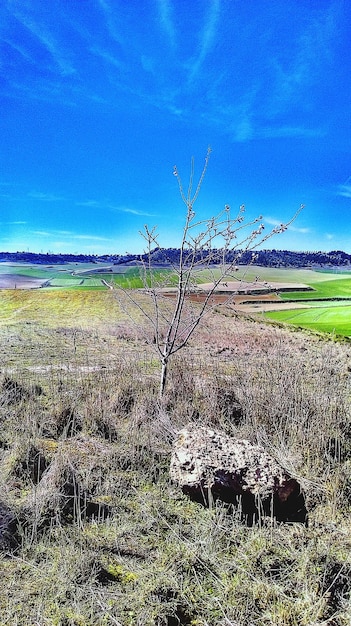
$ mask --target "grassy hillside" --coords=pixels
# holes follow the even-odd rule
[[[60,291],[4,293],[0,333],[1,364],[0,387],[0,515],[3,529],[11,512],[15,515],[15,528],[2,538],[0,558],[0,626],[115,626],[253,626],[347,626],[351,621],[351,457],[350,434],[351,354],[348,346],[238,318],[227,310],[209,317],[173,365],[165,399],[158,401],[158,366],[152,346],[141,325],[134,327],[110,291]],[[189,500],[169,478],[170,453],[175,432],[186,424],[207,424],[226,433],[264,445],[303,486],[309,517],[309,524],[278,524],[271,518],[249,528],[238,511],[219,503],[209,509]]]
[[[114,320],[120,309],[116,299],[111,291],[105,289],[101,291],[89,290],[61,290],[2,290],[1,295],[0,324],[6,325],[10,323],[23,321],[39,322],[46,326],[56,326],[61,324],[69,326],[88,326],[96,320]]]

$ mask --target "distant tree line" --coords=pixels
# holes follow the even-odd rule
[[[286,250],[273,250],[256,250],[254,253],[254,264],[269,267],[302,267],[325,266],[349,266],[351,263],[351,255],[339,250],[328,252],[315,251],[317,252],[298,252]],[[177,263],[179,260],[179,250],[174,247],[169,249],[155,249],[152,254],[152,263],[156,265],[158,264]],[[245,265],[253,262],[253,255],[252,251],[241,252],[236,250],[226,252],[226,262],[231,263],[236,261],[238,265]],[[200,254],[205,261],[207,252],[201,251],[197,260],[201,260]]]
[[[351,255],[339,250],[327,252],[317,251],[300,252],[274,249],[270,250],[256,250],[254,254],[254,264],[269,267],[351,267]],[[0,252],[0,262],[20,262],[50,265],[70,263],[79,263],[83,262],[121,264],[133,264],[143,260],[145,255],[131,254],[94,255],[76,254],[30,253],[32,252]],[[155,248],[151,254],[152,265],[163,266],[179,263],[180,250],[176,248]],[[229,264],[234,261],[239,265],[244,265],[252,263],[252,251],[241,252],[237,251],[227,251],[226,260]],[[197,261],[206,261],[207,252],[203,250],[199,254]]]

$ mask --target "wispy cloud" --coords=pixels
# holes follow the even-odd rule
[[[0,197],[5,198],[13,203],[14,202],[25,202],[28,198],[37,201],[47,203],[52,203],[65,201],[67,199],[65,197],[56,195],[55,193],[38,191],[39,190],[32,190],[28,191],[24,189],[19,185],[20,189],[17,189],[17,185],[8,185],[11,193],[0,193]],[[11,188],[13,188],[16,187],[17,192],[12,192]],[[1,189],[1,183],[0,186]]]
[[[84,201],[76,202],[75,205],[76,206],[84,207],[89,208],[102,208],[103,205],[99,202],[95,200],[86,200],[88,201]]]
[[[191,60],[189,64],[189,68],[190,72],[188,80],[189,85],[199,72],[215,40],[217,32],[217,26],[220,14],[220,0],[212,0],[205,22],[204,27],[199,36],[199,44],[196,57]]]
[[[100,104],[112,104],[89,87],[89,85],[85,85],[79,82],[65,83],[64,84],[59,81],[51,80],[44,81],[38,80],[27,85],[13,80],[11,83],[11,93],[6,94],[19,100],[27,99],[47,103],[55,103],[59,100],[61,106],[70,108],[80,106],[81,101],[89,101]]]
[[[235,141],[242,142],[251,140],[255,134],[255,105],[257,97],[257,93],[258,89],[257,84],[253,84],[244,95],[242,95],[239,102],[234,107],[232,120],[234,120],[231,125]]]
[[[210,105],[202,115],[202,119],[206,121],[211,125],[219,128],[225,131],[231,138],[234,142],[246,142],[256,137],[257,130],[255,126],[256,124],[256,105],[258,89],[257,84],[253,83],[247,91],[239,96],[236,102],[227,101],[217,94],[221,86],[219,83],[211,94]]]
[[[351,175],[343,184],[339,185],[337,191],[337,195],[342,197],[351,198]]]
[[[220,0],[212,0],[211,5],[202,35],[200,47],[200,57],[203,58],[205,57],[211,47],[216,35],[216,29],[218,20],[220,13]]]
[[[67,89],[64,93],[61,87],[57,82],[48,80],[44,82],[39,79],[37,79],[27,84],[18,80],[7,80],[7,87],[3,91],[4,95],[9,98],[23,102],[24,101],[29,100],[47,103],[56,102],[59,97],[60,105],[72,107],[76,104],[75,99]]]
[[[321,128],[311,128],[300,126],[275,126],[262,128],[258,131],[259,136],[265,138],[301,137],[312,138],[321,137],[325,135],[327,131]]]
[[[119,29],[116,22],[116,15],[118,15],[118,10],[115,4],[113,8],[112,5],[106,0],[98,0],[98,4],[104,17],[106,23],[107,29],[111,37],[116,41],[123,44],[123,38]]]
[[[19,54],[20,54],[22,58],[31,63],[35,63],[33,58],[28,51],[27,51],[22,43],[20,44],[8,38],[3,38],[2,41],[12,48],[14,50]]]
[[[110,238],[89,234],[82,234],[71,231],[61,230],[51,229],[53,230],[35,230],[31,231],[31,234],[38,237],[52,238],[61,237],[64,241],[70,240],[95,241],[110,241]]]
[[[123,206],[108,205],[108,208],[114,211],[118,212],[127,213],[140,216],[146,216],[150,217],[154,215],[146,211],[135,209],[129,207]]]
[[[288,230],[294,232],[304,234],[306,234],[311,233],[311,229],[306,227],[297,227],[293,225],[289,225]]]
[[[288,229],[292,232],[303,234],[307,234],[311,232],[311,229],[306,227],[298,227],[294,225],[289,225]],[[280,221],[274,218],[269,217],[265,217],[263,221],[265,225],[266,224],[270,225],[274,227],[280,226],[282,223],[281,219]]]
[[[30,191],[32,192],[28,192],[27,196],[34,199],[39,200],[46,202],[55,202],[64,200],[64,198],[57,196],[54,194],[36,191]]]
[[[63,50],[61,45],[56,40],[52,33],[41,23],[39,24],[38,19],[32,19],[29,14],[19,9],[13,5],[11,5],[12,13],[17,20],[35,37],[50,56],[56,68],[63,77],[77,72],[67,55]]]
[[[275,76],[275,86],[274,91],[270,91],[269,107],[272,115],[279,114],[292,104],[302,100],[306,103],[310,96],[308,88],[323,79],[323,72],[325,72],[325,66],[331,62],[333,56],[331,43],[337,31],[338,26],[339,10],[337,3],[332,2],[328,8],[323,7],[307,20],[297,29],[293,54],[285,59],[271,55],[271,63]]]
[[[234,125],[233,134],[235,141],[240,142],[245,142],[251,140],[254,136],[254,129],[252,120],[251,116],[247,114],[247,115],[241,115]]]
[[[31,231],[31,234],[37,236],[44,237],[48,237],[52,236],[53,233],[51,232],[39,230],[34,230],[36,231]]]
[[[101,48],[98,46],[93,46],[89,48],[90,52],[104,61],[120,69],[122,69],[124,66],[123,62],[121,61],[114,55],[110,52]]]
[[[283,46],[277,45],[280,29],[285,29],[285,25],[273,14],[272,27],[267,29],[263,35],[258,19],[253,18],[248,35],[244,28],[238,30],[237,45],[238,52],[232,56],[232,66],[228,66],[227,73],[212,81],[208,96],[209,106],[202,117],[215,125],[224,129],[235,142],[247,142],[253,139],[294,138],[317,138],[325,136],[328,132],[327,124],[318,120],[318,116],[305,115],[318,106],[315,86],[322,84],[324,71],[328,72],[328,68],[333,60],[333,48],[332,44],[337,32],[338,13],[332,2],[328,10],[315,10],[307,20],[303,19],[306,12],[303,6],[297,13],[302,17],[291,34],[291,40]],[[252,68],[247,60],[247,73],[242,74],[242,50],[248,47],[248,55],[253,54]],[[239,84],[234,98],[226,86],[233,80]],[[201,54],[194,62],[193,69],[195,73],[201,66]],[[207,39],[204,39],[203,54],[208,48],[211,38],[211,28]],[[256,36],[257,44],[254,51],[249,37]]]
[[[177,85],[172,84],[166,87],[156,84],[154,90],[147,90],[140,87],[134,82],[129,84],[113,77],[110,77],[110,83],[118,89],[118,90],[130,95],[133,99],[133,103],[139,101],[144,104],[163,111],[167,111],[177,117],[183,116],[188,110],[183,98],[180,106],[177,102],[181,93],[181,88]],[[158,73],[154,70],[151,72],[155,75]]]
[[[110,239],[109,238],[92,235],[74,235],[74,238],[80,240],[99,241],[110,241]]]
[[[257,109],[256,94],[248,92],[243,99],[242,103],[231,107],[225,107],[219,106],[215,115],[209,116],[207,112],[203,117],[220,127],[224,128],[230,135],[233,141],[242,143],[250,141],[254,139],[305,138],[315,138],[324,137],[327,133],[327,129],[323,127],[312,127],[300,125],[293,126],[277,124],[270,120],[270,124],[257,113]]]
[[[173,14],[173,8],[172,3],[168,0],[156,0],[158,9],[159,17],[159,23],[161,27],[166,35],[171,48],[174,49],[176,48],[176,30],[174,25]]]
[[[337,195],[342,196],[347,198],[351,198],[351,185],[347,186],[345,185],[340,187]]]
[[[100,201],[89,199],[91,200],[76,202],[75,205],[77,206],[100,210],[110,210],[114,212],[127,213],[135,215],[152,217],[154,215],[149,212],[137,209],[132,208],[124,205],[116,205],[108,201]]]
[[[143,69],[154,76],[156,76],[155,64],[155,60],[151,57],[144,55],[142,55],[140,60],[142,65]]]

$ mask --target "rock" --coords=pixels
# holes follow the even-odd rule
[[[281,465],[260,446],[254,445],[247,440],[241,440],[230,437],[208,428],[194,425],[183,429],[179,432],[173,446],[170,470],[171,478],[180,485],[184,493],[208,506],[212,501],[219,500],[233,504],[240,508],[243,516],[249,524],[265,516],[273,516],[280,521],[293,521],[306,522],[307,513],[302,492],[298,481],[289,475]]]

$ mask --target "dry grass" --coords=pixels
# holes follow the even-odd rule
[[[0,625],[85,626],[118,624],[122,626],[313,626],[347,626],[351,620],[351,564],[350,560],[351,448],[350,439],[351,347],[322,340],[317,336],[293,332],[228,315],[212,315],[172,365],[168,391],[162,403],[158,400],[158,364],[152,348],[124,316],[113,322],[94,316],[89,324],[53,323],[47,326],[35,317],[1,327],[2,374],[0,378],[0,502],[0,527],[3,531],[0,590]],[[210,511],[186,499],[169,480],[168,467],[174,432],[188,423],[211,424],[226,432],[263,444],[303,483],[309,514],[309,526],[277,524],[270,519],[265,526],[247,528],[237,514],[219,505]]]

